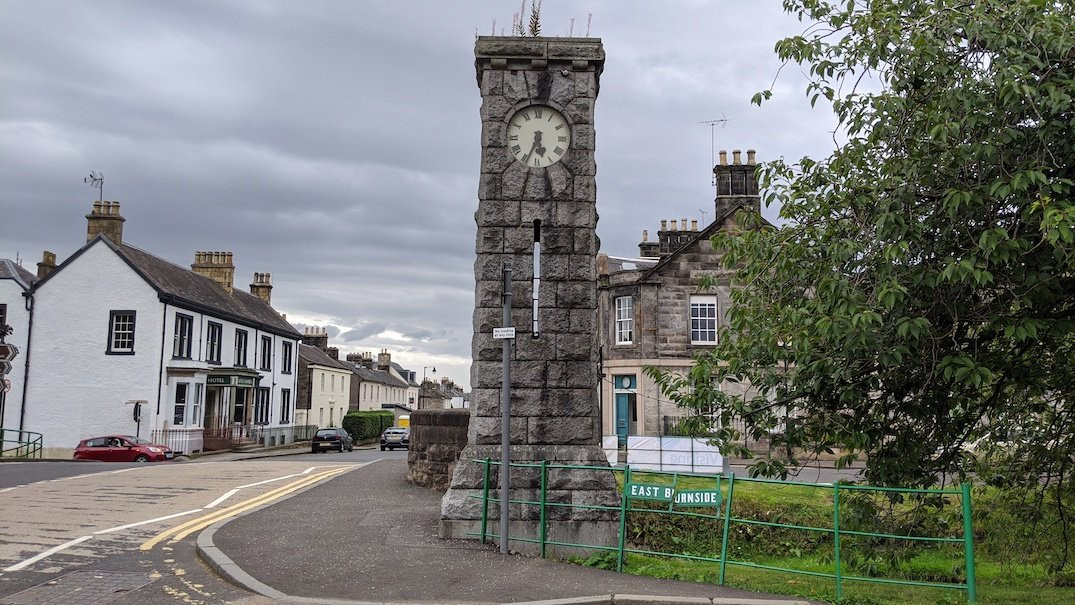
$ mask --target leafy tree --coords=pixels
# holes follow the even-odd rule
[[[1075,460],[1075,32],[1075,2],[1042,0],[785,0],[785,10],[812,24],[803,34],[780,41],[775,49],[783,60],[800,64],[811,79],[807,92],[811,102],[830,102],[845,141],[826,160],[776,161],[759,169],[767,203],[779,202],[782,228],[764,228],[756,215],[740,214],[737,223],[750,227],[718,234],[713,241],[735,278],[730,325],[720,342],[686,377],[649,371],[673,399],[696,412],[718,414],[726,427],[740,420],[756,438],[783,426],[774,442],[782,452],[757,461],[755,472],[780,476],[808,455],[838,448],[867,459],[866,479],[879,484],[921,485],[936,482],[939,472],[961,476],[975,469],[989,442],[1001,444],[1008,466],[992,465],[990,481],[1033,487],[1071,515]],[[751,384],[745,395],[721,392],[713,382]],[[735,431],[723,428],[713,438],[734,453]],[[765,90],[753,98],[760,105],[772,95]]]

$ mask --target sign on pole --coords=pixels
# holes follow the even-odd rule
[[[0,343],[0,361],[12,361],[18,354],[18,349],[14,344]]]
[[[0,360],[0,375],[5,375],[11,372],[12,368],[12,364],[6,360]]]
[[[11,391],[12,385],[11,381],[8,379],[2,379],[0,382],[0,392],[6,393]]]
[[[515,339],[515,327],[502,327],[500,328],[493,328],[493,339]]]

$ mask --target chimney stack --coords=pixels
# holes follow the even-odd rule
[[[388,352],[387,349],[383,349],[377,356],[377,369],[383,371],[388,371],[390,367],[391,361],[391,356]]]
[[[233,252],[220,252],[198,251],[195,254],[195,260],[191,267],[193,272],[211,279],[220,285],[229,294],[233,294],[234,275]]]
[[[325,353],[330,357],[335,360],[339,360],[339,349],[336,347],[329,347],[325,349]]]
[[[262,299],[267,304],[271,304],[271,294],[272,286],[270,273],[254,273],[253,281],[249,286],[250,293]]]
[[[102,201],[95,201],[91,213],[87,215],[87,243],[101,233],[117,245],[122,245],[123,224],[125,220],[120,214],[120,202]]]
[[[42,260],[37,265],[37,277],[41,279],[45,278],[55,270],[56,266],[56,257],[55,253],[48,251],[43,251]]]
[[[747,152],[747,162],[743,164],[740,150],[732,150],[733,160],[731,166],[727,163],[725,150],[720,151],[721,162],[713,168],[716,187],[715,208],[715,219],[726,217],[736,209],[744,207],[760,211],[760,200],[757,177],[756,152],[750,148]]]
[[[326,329],[314,326],[306,326],[300,341],[304,344],[315,347],[323,351],[327,351],[328,347],[328,337]]]

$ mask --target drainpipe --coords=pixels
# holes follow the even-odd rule
[[[20,439],[22,438],[21,433],[25,428],[24,423],[27,402],[28,382],[30,363],[34,308],[34,303],[33,290],[31,289],[23,293],[25,300],[25,308],[29,313],[26,341],[26,349],[24,363],[24,375],[22,389],[19,422]]]

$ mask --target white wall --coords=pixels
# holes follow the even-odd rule
[[[135,433],[136,427],[128,400],[142,399],[150,402],[150,410],[144,410],[141,434],[148,435],[159,387],[161,344],[162,307],[154,290],[105,244],[98,241],[64,269],[56,273],[35,293],[30,372],[27,386],[26,429],[43,433],[45,449],[74,448],[80,439],[106,433]],[[111,310],[136,310],[134,355],[106,355]]]
[[[310,364],[312,380],[311,387],[311,407],[308,417],[308,424],[316,424],[319,428],[336,427],[342,426],[342,418],[346,414],[349,404],[350,382],[353,373],[348,370],[314,364]]]

